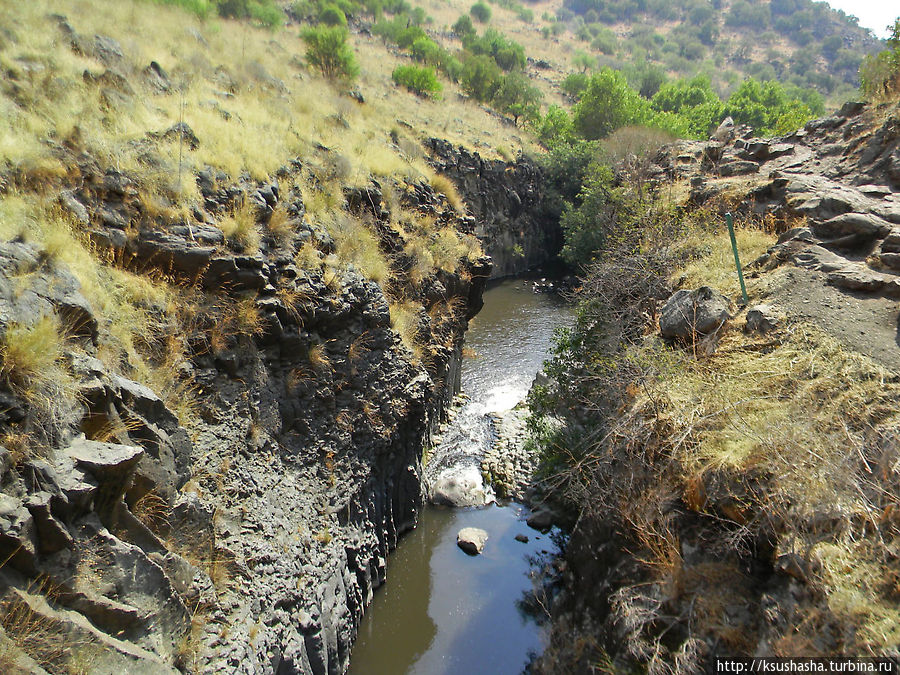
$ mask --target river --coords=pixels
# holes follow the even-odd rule
[[[404,537],[388,562],[386,584],[377,591],[363,619],[351,657],[351,675],[456,675],[520,673],[532,654],[543,649],[543,629],[522,605],[535,605],[532,575],[556,550],[550,536],[531,530],[525,523],[527,508],[513,502],[478,508],[453,509],[426,507],[415,530]],[[467,357],[463,362],[462,389],[469,398],[443,433],[441,443],[433,450],[425,471],[432,473],[458,466],[475,466],[492,435],[488,414],[507,411],[523,400],[537,371],[548,356],[555,328],[568,320],[569,309],[555,296],[533,293],[525,280],[507,280],[492,285],[484,294],[484,307],[471,324],[466,337]],[[484,528],[490,534],[482,555],[470,557],[456,546],[456,534],[462,527]],[[515,539],[516,535],[527,537],[527,543]]]

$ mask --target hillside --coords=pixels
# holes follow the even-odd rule
[[[625,70],[633,87],[653,93],[661,78],[690,77],[700,73],[710,78],[719,94],[726,94],[748,75],[763,80],[774,79],[803,88],[815,88],[834,106],[847,99],[858,85],[856,72],[863,57],[881,49],[884,44],[842,12],[810,0],[727,0],[713,3],[697,0],[670,2],[593,2],[586,0],[491,3],[493,13],[489,23],[525,46],[528,56],[551,66],[533,71],[534,76],[558,86],[567,73],[583,70],[589,63]],[[433,19],[436,30],[444,30],[469,9],[469,3],[425,1],[422,5]]]
[[[429,128],[453,141],[473,138],[492,147],[519,145],[518,132],[492,118],[416,98],[382,82],[390,54],[365,61],[355,91],[310,69],[296,27],[278,31],[137,0],[130,2],[31,2],[0,18],[0,233],[0,471],[2,475],[0,664],[33,672],[212,672],[266,663],[284,673],[345,669],[356,624],[372,589],[383,581],[385,554],[414,522],[423,494],[417,478],[423,447],[455,391],[463,331],[491,270],[457,190],[429,166],[417,130]]]

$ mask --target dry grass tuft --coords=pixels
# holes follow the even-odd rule
[[[253,253],[258,252],[260,241],[260,232],[257,224],[255,208],[246,199],[243,204],[237,208],[228,216],[219,221],[218,225],[225,235],[229,242],[246,252]]]
[[[0,374],[24,394],[34,396],[58,374],[57,366],[62,356],[62,349],[64,338],[59,320],[54,314],[42,317],[32,325],[9,324],[0,344],[0,356],[2,363]]]
[[[444,195],[452,208],[459,213],[465,212],[465,204],[461,196],[454,183],[447,177],[436,173],[430,180],[431,187],[438,193]]]
[[[142,496],[136,501],[132,510],[134,515],[146,526],[152,531],[158,535],[163,533],[167,529],[169,524],[170,510],[169,505],[166,500],[153,490],[150,490]]]
[[[420,331],[420,315],[421,307],[415,303],[407,302],[390,304],[391,327],[400,337],[402,342],[413,354],[417,360],[421,361],[423,354]]]
[[[281,202],[271,214],[266,224],[266,229],[281,246],[289,242],[294,233],[294,228],[286,208]]]
[[[63,632],[61,626],[51,618],[31,608],[25,600],[12,591],[0,606],[0,623],[7,639],[0,649],[0,664],[5,665],[12,671],[17,652],[25,653],[41,666],[45,668],[53,669],[68,662],[68,657],[82,645],[73,643]],[[43,593],[47,589],[38,588],[31,592]]]
[[[338,211],[325,221],[329,232],[334,239],[337,251],[337,257],[346,264],[351,264],[366,278],[381,284],[387,281],[390,274],[390,268],[384,255],[381,251],[377,237],[371,231],[362,221],[348,214]]]
[[[319,374],[330,372],[332,368],[331,364],[331,360],[327,352],[327,348],[325,344],[316,344],[309,347],[308,358],[310,365],[315,372]]]

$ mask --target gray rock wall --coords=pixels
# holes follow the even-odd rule
[[[0,554],[8,562],[0,572],[0,603],[51,625],[60,645],[73,635],[92,667],[112,672],[344,673],[363,610],[388,575],[386,560],[402,534],[414,526],[422,503],[421,452],[458,388],[463,331],[479,308],[491,261],[463,261],[456,273],[442,271],[403,292],[421,306],[417,336],[422,356],[414,356],[392,328],[388,300],[380,287],[347,268],[336,283],[326,284],[323,268],[298,268],[294,255],[308,241],[326,255],[335,247],[326,231],[306,217],[299,193],[280,194],[277,185],[227,184],[227,177],[204,174],[197,179],[205,203],[192,224],[151,222],[141,215],[135,179],[83,161],[84,184],[60,196],[61,206],[81,215],[93,241],[114,260],[127,260],[135,272],[165,273],[167,280],[192,287],[196,313],[184,338],[190,353],[172,376],[194,393],[196,408],[189,424],[179,419],[158,394],[98,356],[108,318],[97,316],[70,273],[26,243],[0,245],[0,337],[12,326],[28,326],[48,315],[58,316],[64,336],[60,397],[66,404],[47,411],[6,373],[0,382],[0,438],[28,437],[25,446],[0,451]],[[257,251],[244,251],[226,241],[215,222],[240,198],[254,201],[263,220],[282,202],[292,220],[292,235],[280,242],[265,235]],[[388,227],[379,185],[371,185],[357,204],[358,191],[346,194],[348,209],[358,209],[390,253],[398,235]],[[427,184],[416,184],[406,205],[450,224],[458,216]],[[239,331],[228,316],[235,303],[245,303],[259,319],[259,329]],[[30,437],[32,429],[46,427],[54,419],[53,433]],[[15,626],[6,632],[29,656],[29,644],[16,642]],[[61,653],[50,660],[62,665],[70,656]],[[401,280],[403,257],[393,257]],[[120,221],[134,224],[126,235]]]
[[[426,140],[434,168],[452,179],[463,197],[474,220],[476,234],[493,262],[492,279],[517,275],[555,260],[563,245],[563,236],[558,220],[546,209],[542,184],[543,179],[540,168],[526,157],[521,157],[513,163],[483,159],[478,154],[436,138]]]

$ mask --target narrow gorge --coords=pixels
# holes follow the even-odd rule
[[[38,675],[198,674],[351,675],[646,672],[667,675],[715,672],[720,658],[780,657],[900,657],[900,378],[900,18],[879,37],[855,18],[813,0],[549,0],[542,4],[506,0],[215,0],[0,0],[0,671]]]

